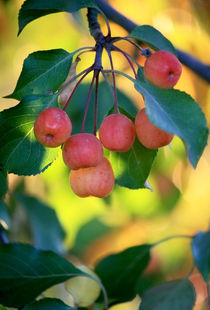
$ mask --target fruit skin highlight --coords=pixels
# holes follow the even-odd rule
[[[168,51],[161,50],[154,53],[147,58],[146,61],[144,65],[144,74],[148,81],[160,88],[167,89],[174,87],[178,81],[181,75],[182,71],[182,66],[177,57]]]
[[[71,133],[72,129],[72,125],[71,121],[65,111],[61,110],[60,108],[54,107],[49,107],[40,113],[35,121],[34,126],[34,133],[37,140],[43,145],[49,147],[57,147],[64,143],[67,140]]]
[[[162,130],[156,126],[151,122],[146,114],[146,112],[145,107],[138,112],[138,113],[135,119],[135,125],[137,137],[140,142],[146,147],[150,149],[156,149],[163,146],[168,145],[172,140],[174,135]]]
[[[102,145],[98,139],[97,138],[97,137],[92,134],[88,133],[80,133],[78,134],[72,135],[64,144],[62,153],[63,155],[63,159],[65,163],[69,168],[74,169],[78,169],[88,167],[96,166],[102,161],[103,157],[103,149]]]
[[[113,171],[110,162],[104,157],[100,163],[95,167],[83,168],[76,170],[71,170],[70,175],[70,184],[73,191],[77,196],[82,197],[94,196],[96,197],[103,198],[109,195],[113,189],[115,180]]]
[[[99,129],[99,138],[104,147],[112,151],[121,152],[127,152],[132,146],[134,142],[136,134],[135,133],[135,127],[132,121],[127,117],[125,115],[116,113],[117,114],[111,114],[106,117],[101,124],[100,128]]]
[[[65,282],[65,287],[67,291],[71,294],[73,298],[75,303],[80,307],[87,307],[93,304],[98,297],[99,297],[101,289],[99,285],[94,279],[84,276],[77,276],[75,277],[70,279]],[[91,270],[85,266],[84,265],[80,265],[76,267],[85,273],[89,274],[98,280],[99,280],[98,276]]]

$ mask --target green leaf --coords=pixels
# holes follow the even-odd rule
[[[150,289],[144,292],[141,297],[142,299],[139,310],[178,310],[176,309],[183,310],[192,310],[195,302],[196,297],[194,287],[188,279],[179,279],[161,284]]]
[[[136,286],[139,278],[141,274],[146,267],[149,261],[150,257],[150,245],[142,245],[140,246],[131,247],[119,253],[108,256],[101,260],[96,266],[95,271],[99,277],[105,288],[111,301],[126,301],[130,300],[134,298],[136,294]]]
[[[138,282],[137,285],[137,291],[140,296],[147,290],[156,285],[165,281],[165,277],[161,272],[160,270],[156,270],[154,273],[154,271],[146,273],[145,273],[140,277]]]
[[[21,195],[16,196],[24,208],[29,219],[30,227],[32,231],[34,245],[40,249],[47,250],[51,250],[61,254],[65,252],[63,245],[63,241],[65,236],[65,233],[60,223],[54,210],[48,206],[43,203],[35,197]],[[46,223],[46,218],[47,220],[47,226]]]
[[[0,170],[0,198],[2,198],[4,196],[8,189],[8,185],[7,174],[5,171]]]
[[[39,300],[27,305],[22,309],[25,310],[71,310],[76,309],[72,307],[67,305],[60,300],[55,298],[44,298],[40,300]]]
[[[10,226],[10,218],[7,205],[1,200],[0,201],[0,225],[1,225],[6,229],[8,229]]]
[[[120,112],[124,114],[128,117],[132,119],[133,122],[138,112],[138,110],[134,103],[132,102],[131,98],[130,98],[121,91],[119,90],[117,90],[118,105]]]
[[[106,151],[106,155],[110,161],[115,175],[115,180],[118,185],[132,189],[145,188],[145,183],[151,170],[154,160],[157,154],[157,150],[151,150],[146,148],[136,139],[131,149],[127,152],[116,152]]]
[[[160,31],[149,25],[141,25],[143,26],[138,26],[132,30],[132,31],[129,36],[130,37],[138,40],[145,43],[155,50],[165,50],[170,52],[176,55],[176,51],[174,47],[170,41],[164,36],[162,35]]]
[[[210,275],[210,231],[206,231],[208,232],[200,232],[194,236],[194,237],[191,243],[192,250],[194,261],[197,267],[201,273],[206,283],[208,283]]]
[[[156,87],[142,79],[140,75],[140,79],[134,81],[135,88],[144,96],[146,108],[146,112],[152,123],[153,123],[161,129],[176,135],[180,137],[184,141],[187,151],[189,159],[194,168],[196,166],[199,160],[207,143],[208,134],[208,130],[205,117],[199,105],[194,101],[195,100],[186,93],[173,89],[164,90]]]
[[[51,251],[42,251],[35,248],[30,245],[22,244],[0,244],[0,304],[9,307],[21,307],[31,302],[39,295],[48,288],[54,285],[65,281],[70,278],[83,273],[69,262]]]
[[[82,226],[80,228],[76,236],[74,244],[74,248],[70,251],[76,253],[77,255],[81,255],[89,245],[102,236],[106,234],[110,231],[111,228],[97,218],[94,218]]]
[[[67,76],[72,63],[73,53],[71,54],[62,49],[53,49],[55,50],[39,51],[30,54],[24,61],[23,67],[15,89],[13,93],[6,97],[13,98],[20,100],[27,95],[38,94],[44,94],[50,91],[56,91],[61,85],[64,81]]]
[[[53,13],[63,12],[67,12],[71,13],[79,10],[83,8],[89,7],[98,8],[94,0],[49,0],[51,1],[45,0],[26,0],[23,4],[19,12],[19,30],[18,35],[19,35],[25,26],[32,21],[40,17]]]
[[[44,95],[42,96],[34,96],[26,97],[16,106],[0,113],[0,164],[9,172],[21,175],[35,175],[45,170],[57,156],[58,150],[60,148],[46,148],[36,141],[33,130],[34,121],[42,110],[50,106],[55,106],[57,103],[57,96],[53,95]]]

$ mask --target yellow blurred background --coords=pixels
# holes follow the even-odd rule
[[[105,200],[94,198],[81,199],[75,196],[69,187],[68,172],[63,163],[60,156],[50,168],[42,174],[37,176],[26,177],[25,181],[28,193],[39,197],[54,208],[67,234],[65,243],[68,248],[74,247],[76,237],[81,228],[91,220],[97,219],[110,228],[109,232],[94,240],[81,255],[80,259],[83,263],[92,267],[99,258],[105,255],[122,250],[130,246],[150,242],[155,242],[168,236],[177,234],[192,235],[201,230],[207,230],[210,223],[210,148],[208,144],[196,169],[192,168],[186,158],[183,143],[176,137],[170,148],[166,147],[160,150],[150,177],[149,182],[153,189],[131,190],[116,186],[110,198]],[[17,101],[2,98],[14,90],[24,60],[32,51],[62,48],[70,52],[85,45],[95,44],[88,33],[84,10],[82,13],[84,18],[84,24],[80,25],[69,15],[64,13],[52,14],[34,21],[25,28],[19,37],[17,37],[18,25],[17,21],[19,8],[24,1],[12,0],[5,1],[0,0],[0,111],[17,103]],[[112,0],[111,5],[138,24],[149,24],[157,28],[177,47],[193,55],[210,66],[210,39],[209,34],[210,6],[210,1],[154,0],[134,0],[130,1]],[[167,279],[173,279],[187,274],[190,270],[192,262],[189,239],[174,239],[155,248],[152,263],[151,269],[160,268],[165,275]],[[209,84],[184,67],[182,76],[176,87],[190,94],[200,105],[210,125],[210,89]],[[141,104],[141,98],[126,80],[120,78],[116,84],[131,97],[136,104]],[[115,55],[114,59],[117,69],[128,70],[123,58]],[[112,33],[117,36],[126,35],[126,31],[111,22]],[[11,175],[9,179],[11,191],[22,178]],[[79,70],[92,62],[91,54],[87,59],[82,55]],[[115,307],[121,309],[136,309],[138,301]],[[204,295],[202,291],[195,308],[197,310],[202,309]],[[124,46],[131,52],[131,47],[126,43]]]

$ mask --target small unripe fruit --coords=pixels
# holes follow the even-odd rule
[[[127,117],[125,115],[116,113],[117,114],[111,114],[106,117],[101,124],[101,125],[99,129],[99,137],[101,142],[104,146],[106,148],[112,151],[121,152],[127,152],[132,146],[134,142],[136,134],[135,133],[135,127],[132,121]]]
[[[166,51],[161,50],[154,53],[147,58],[144,67],[144,73],[147,80],[156,86],[160,88],[166,89],[174,87],[178,80],[179,80],[182,70],[182,66],[176,56],[171,53],[167,51]]]
[[[63,159],[65,163],[69,168],[73,169],[77,169],[87,167],[97,166],[103,158],[103,148],[101,143],[93,134],[87,133],[80,133],[78,134],[73,135],[64,143],[62,154],[63,152]]]
[[[65,283],[65,287],[67,291],[71,294],[73,298],[75,303],[80,307],[87,307],[93,304],[99,296],[100,294],[101,289],[99,285],[95,280],[85,276],[77,276],[66,281]],[[91,270],[85,266],[81,265],[76,267],[85,273],[89,274],[98,280],[99,280],[98,276]]]
[[[144,107],[143,109],[139,111],[135,119],[135,125],[137,137],[140,142],[146,147],[150,149],[156,149],[163,146],[167,145],[171,142],[173,138],[173,134],[171,134],[163,130],[162,130],[156,126],[151,122],[146,114],[146,111]]]
[[[34,124],[34,133],[37,140],[43,145],[49,147],[56,147],[62,144],[67,140],[71,133],[72,129],[72,125],[71,121],[65,111],[62,110],[56,107],[49,107],[41,112],[38,116]]]
[[[72,189],[74,193],[80,197],[84,197],[93,196],[103,198],[109,195],[112,190],[114,186],[114,176],[113,171],[111,165],[107,158],[103,158],[101,162],[95,167],[83,168],[76,170],[71,170],[70,175],[70,184]]]

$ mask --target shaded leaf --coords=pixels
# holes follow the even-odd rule
[[[34,20],[38,18],[52,13],[63,12],[67,12],[71,13],[86,7],[92,7],[97,8],[97,7],[94,0],[59,0],[61,1],[53,0],[26,0],[23,4],[19,12],[19,30],[18,34],[20,34],[24,27],[29,23]]]
[[[149,25],[141,25],[143,26],[138,26],[133,29],[129,36],[130,37],[138,40],[145,43],[145,44],[149,45],[152,49],[157,50],[165,50],[170,52],[176,55],[176,51],[174,47],[170,41],[164,36],[162,35],[160,31]]]
[[[60,300],[55,298],[44,298],[40,300],[39,300],[27,305],[22,309],[25,310],[73,310],[74,308],[70,306],[67,305]]]
[[[13,93],[7,97],[16,99],[20,100],[24,97],[28,95],[37,94],[44,94],[49,91],[56,91],[61,85],[64,81],[68,73],[72,63],[73,53],[71,54],[62,49],[53,49],[55,50],[39,51],[30,54],[24,61],[23,67],[15,89]]]
[[[1,200],[0,201],[0,224],[6,229],[8,229],[10,226],[10,218],[7,205]]]
[[[140,246],[131,247],[119,253],[108,256],[104,258],[99,262],[95,268],[95,271],[99,277],[105,288],[108,294],[110,301],[126,301],[130,300],[134,298],[136,294],[136,286],[139,278],[141,274],[146,267],[149,261],[150,257],[150,245],[142,245]]]
[[[72,277],[82,274],[80,270],[76,268],[69,262],[51,251],[42,251],[35,248],[30,245],[22,244],[0,244],[0,302],[3,306],[14,307],[21,307],[34,300],[39,295],[48,288],[56,284],[63,282]]]
[[[164,90],[156,87],[142,79],[140,74],[140,79],[135,81],[134,82],[136,90],[143,94],[145,101],[147,115],[154,124],[163,130],[178,136],[184,141],[187,151],[189,159],[194,168],[196,166],[199,160],[207,143],[208,134],[208,130],[205,117],[200,107],[189,94],[173,89]]]
[[[165,280],[163,274],[161,274],[161,272],[156,271],[153,273],[154,272],[149,272],[142,275],[141,276],[137,284],[137,291],[140,296],[147,290],[152,287],[156,285],[157,285]]]
[[[43,203],[35,197],[20,195],[18,195],[18,199],[22,204],[24,208],[29,219],[30,227],[32,231],[34,245],[40,249],[47,250],[51,250],[61,254],[65,252],[65,250],[63,246],[63,242],[65,235],[64,231],[60,223],[54,210],[48,206]],[[47,225],[45,224],[47,219]]]
[[[158,214],[166,214],[172,212],[172,211],[176,206],[178,202],[181,197],[181,193],[179,189],[175,185],[170,178],[163,174],[155,172],[155,179],[158,192],[159,200]]]
[[[0,198],[2,198],[6,193],[8,189],[8,185],[7,174],[5,171],[0,170]]]
[[[192,310],[195,302],[196,297],[194,287],[188,279],[179,279],[161,284],[150,289],[144,292],[141,297],[142,299],[139,310],[178,310],[176,309],[183,310]]]
[[[192,251],[194,260],[197,267],[201,273],[206,283],[208,283],[210,275],[210,231],[206,231],[208,232],[200,232],[194,236],[191,243]]]
[[[106,155],[110,161],[115,175],[116,184],[132,189],[145,188],[145,183],[151,170],[154,160],[157,154],[157,150],[151,150],[146,148],[136,139],[131,149],[127,152],[114,152],[106,151]]]
[[[33,130],[34,121],[42,110],[50,106],[55,106],[57,103],[57,96],[49,95],[37,96],[33,96],[25,97],[18,105],[10,109],[4,111],[0,113],[0,164],[9,172],[21,175],[35,175],[45,170],[52,162],[56,158],[59,148],[46,148],[36,141]]]
[[[76,236],[74,244],[74,248],[72,250],[74,253],[79,254],[83,253],[87,247],[97,239],[104,235],[109,231],[110,231],[110,227],[108,226],[97,218],[94,218],[82,226],[80,228]]]

